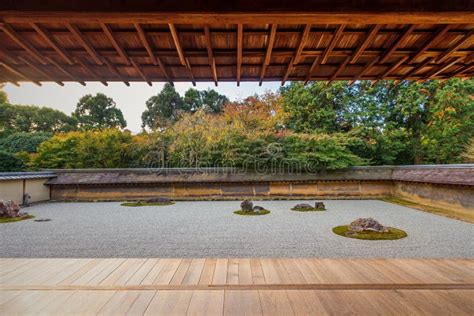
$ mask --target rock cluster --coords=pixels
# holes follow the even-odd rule
[[[173,202],[168,198],[164,197],[157,197],[155,198],[151,198],[146,200],[145,202],[148,203],[161,203],[165,204]]]
[[[315,202],[315,206],[314,207],[311,205],[307,203],[302,203],[298,204],[293,207],[294,210],[325,210],[325,206],[323,202]]]
[[[28,214],[24,212],[20,212],[20,208],[19,207],[14,201],[10,200],[4,201],[5,200],[0,200],[0,217],[7,218],[13,218],[22,217],[28,215]]]
[[[252,202],[248,200],[243,200],[245,201],[241,202],[241,210],[248,213],[251,212],[259,213],[267,210],[263,207],[259,206],[253,206],[253,204]]]
[[[386,227],[382,225],[377,221],[372,218],[359,218],[354,221],[350,223],[349,227],[350,231],[354,232],[369,231],[382,232],[386,232],[390,231]]]

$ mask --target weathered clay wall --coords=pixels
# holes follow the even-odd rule
[[[23,204],[23,197],[24,193],[28,193],[32,198],[28,201],[31,203],[46,201],[50,199],[50,188],[46,184],[49,178],[45,178],[41,179],[20,179],[12,180],[0,181],[0,200],[12,200],[19,204]]]

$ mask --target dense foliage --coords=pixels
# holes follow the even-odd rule
[[[142,115],[143,127],[151,128],[136,135],[124,130],[125,120],[113,100],[101,94],[84,96],[78,103],[76,111],[70,116],[52,109],[9,104],[6,94],[0,94],[0,170],[55,168],[181,167],[234,167],[264,171],[298,171],[309,172],[324,169],[337,169],[355,165],[474,162],[474,80],[452,79],[444,82],[430,81],[420,83],[403,81],[397,84],[384,80],[374,85],[364,80],[351,85],[345,82],[326,83],[318,82],[307,84],[293,83],[281,88],[279,92],[253,96],[233,103],[213,90],[188,89],[182,98],[172,85],[166,84],[161,92],[149,99]]]

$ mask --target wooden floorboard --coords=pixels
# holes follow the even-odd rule
[[[381,315],[421,314],[440,315],[474,315],[474,259],[364,259],[270,258],[134,258],[74,259],[7,259],[0,259],[0,315],[65,315],[70,314],[85,315],[313,315],[367,314]]]

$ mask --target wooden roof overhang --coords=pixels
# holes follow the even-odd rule
[[[474,70],[474,1],[381,0],[349,1],[336,0],[276,1],[271,0],[197,1],[107,0],[85,1],[73,0],[65,1],[3,0],[0,4],[0,82],[30,81],[40,85],[44,81],[52,81],[62,85],[64,81],[75,81],[85,85],[86,81],[112,82],[121,81],[127,85],[131,82],[195,82],[244,81],[278,81],[283,84],[288,81],[333,80],[406,80],[447,79],[453,77],[472,77]]]

